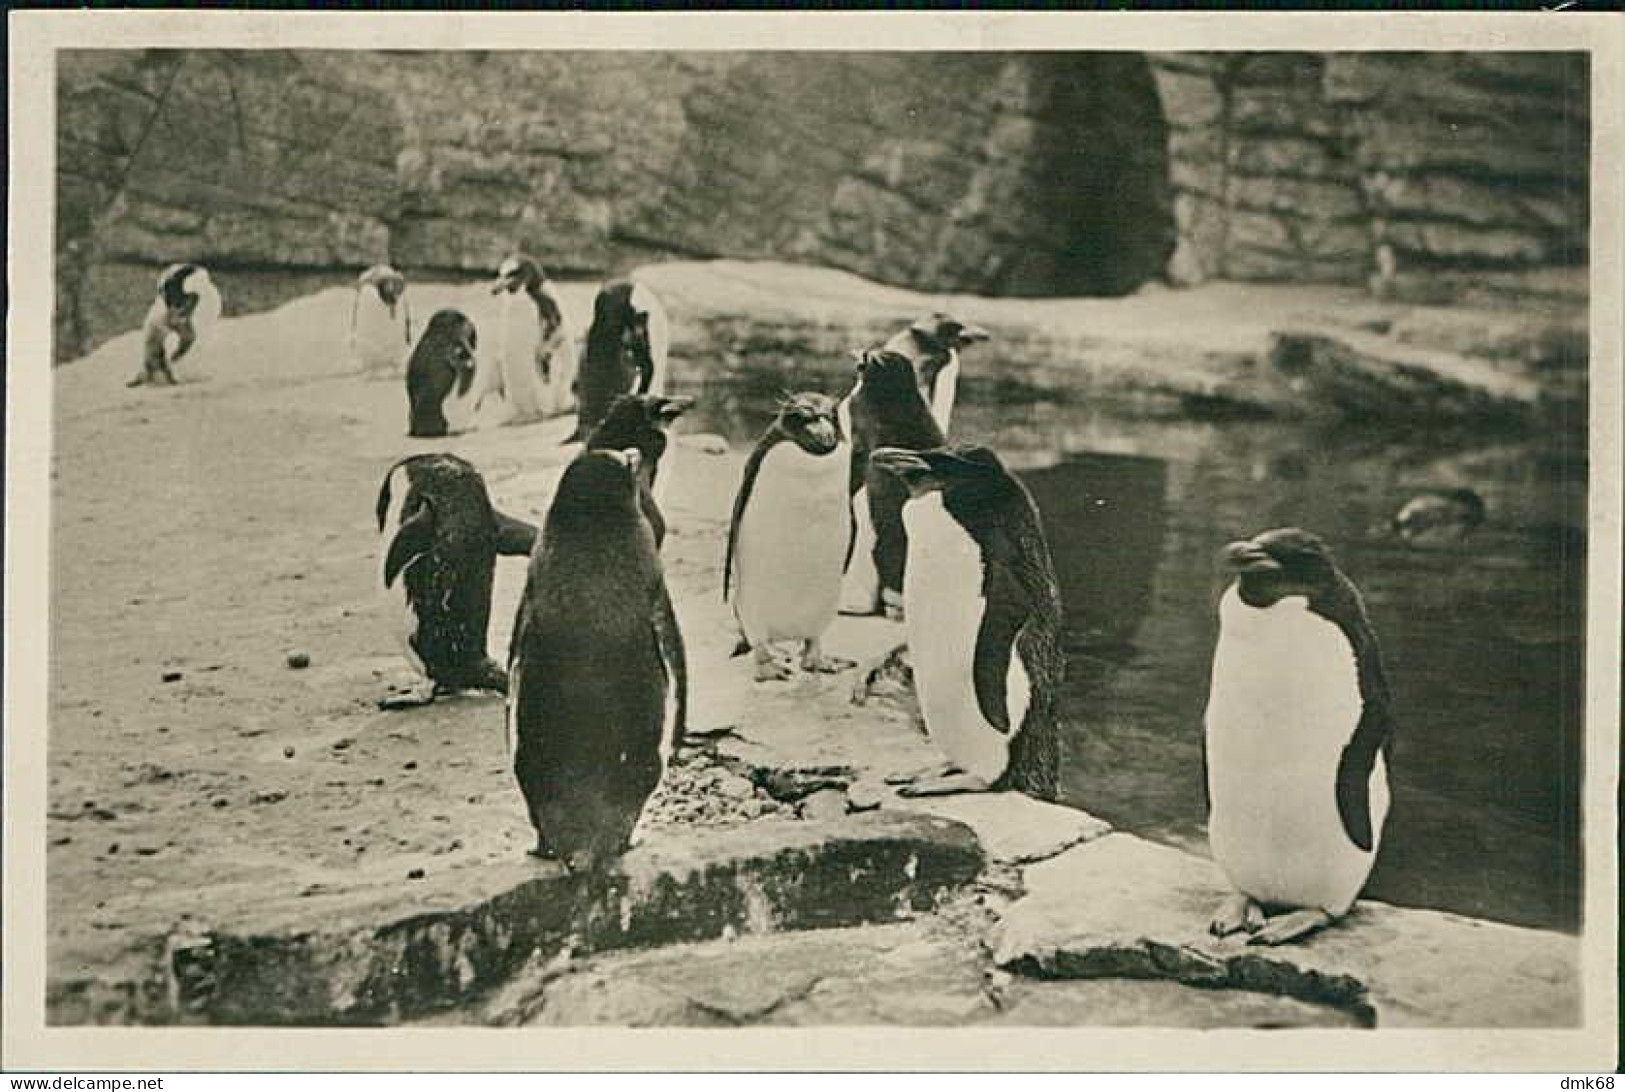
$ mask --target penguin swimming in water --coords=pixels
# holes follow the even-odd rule
[[[856,386],[844,403],[843,431],[852,438],[850,485],[857,531],[842,590],[842,608],[846,613],[873,614],[878,601],[893,620],[901,617],[907,544],[902,512],[908,490],[895,475],[877,471],[869,465],[871,451],[885,446],[916,450],[933,449],[946,444],[945,434],[932,416],[919,386],[911,360],[903,354],[886,350],[868,350],[858,355]],[[872,585],[866,578],[871,570],[874,578]],[[854,595],[854,585],[863,585]]]
[[[1476,491],[1466,488],[1426,489],[1410,499],[1391,520],[1391,529],[1407,546],[1420,547],[1446,545],[1461,541],[1485,522],[1487,510],[1484,500]]]
[[[576,338],[543,269],[527,256],[515,255],[503,260],[490,291],[501,298],[502,311],[498,329],[498,367],[495,374],[511,412],[510,423],[519,423],[563,414],[574,408],[577,364]]]
[[[1350,910],[1375,862],[1390,801],[1388,770],[1395,727],[1380,650],[1359,593],[1318,537],[1296,528],[1285,527],[1225,547],[1221,563],[1236,578],[1222,594],[1206,721],[1206,757],[1210,843],[1214,858],[1236,892],[1217,911],[1209,928],[1219,937],[1244,930],[1253,944],[1280,944],[1330,924]],[[1265,907],[1290,909],[1266,922]]]
[[[219,319],[222,309],[221,297],[204,267],[191,262],[168,266],[157,280],[157,293],[143,321],[143,370],[125,385],[132,387],[151,384],[173,385],[177,382],[171,367],[187,354],[199,336],[204,333]]]
[[[474,412],[485,392],[484,376],[476,354],[477,336],[474,324],[459,310],[446,309],[435,312],[413,351],[407,366],[406,381],[409,404],[409,435],[415,437],[440,437],[455,429],[459,431],[472,424]]]
[[[773,642],[796,639],[802,643],[800,663],[805,671],[832,673],[854,666],[854,661],[825,656],[821,647],[822,636],[836,616],[844,562],[851,543],[849,501],[850,449],[838,423],[835,400],[810,391],[788,397],[747,460],[733,509],[724,564],[724,599],[731,598],[745,647],[754,651],[756,681],[789,678],[791,667],[773,653]]]
[[[694,398],[628,394],[617,397],[604,418],[587,439],[584,449],[617,451],[632,448],[639,452],[640,505],[653,530],[657,549],[662,546],[667,526],[655,492],[661,481],[660,465],[670,448],[669,432],[674,422],[694,405]]]
[[[682,740],[687,698],[686,656],[650,527],[640,511],[639,453],[635,450],[582,452],[565,470],[551,504],[518,610],[510,651],[506,726],[512,766],[538,837],[534,855],[561,860],[571,871],[587,870],[624,851],[645,805]]]
[[[603,284],[595,299],[593,320],[588,332],[577,378],[578,418],[576,429],[565,443],[583,440],[603,418],[614,399],[624,393],[657,394],[664,393],[670,340],[668,317],[660,300],[649,287],[622,278]]]
[[[916,382],[934,420],[945,437],[949,433],[961,367],[958,350],[991,337],[987,331],[940,311],[918,318],[887,341],[881,348],[907,356],[915,368]],[[851,394],[840,405],[841,425],[853,442],[854,488],[852,499],[855,540],[843,585],[841,610],[847,614],[869,615],[882,608],[881,583],[873,558],[876,535],[869,508],[863,466],[868,451],[877,445],[869,436],[859,436],[851,415]]]
[[[506,690],[506,674],[485,654],[495,561],[498,554],[528,556],[536,542],[536,527],[494,509],[480,473],[466,461],[446,453],[411,456],[394,465],[385,476],[375,508],[385,548],[380,572],[386,592],[399,580],[404,603],[403,648],[422,681],[410,693],[388,697],[379,703],[386,709],[426,704],[437,694],[467,689]]]
[[[895,778],[905,796],[1013,789],[1045,801],[1055,801],[1059,786],[1059,691],[1065,671],[1060,642],[1062,611],[1059,587],[1038,511],[1028,491],[986,447],[966,446],[919,451],[882,447],[871,454],[871,466],[904,482],[909,497],[903,508],[909,556],[904,584],[905,624],[916,692],[929,736],[948,759],[947,765],[926,774]]]
[[[412,326],[409,302],[405,298],[407,284],[403,275],[386,263],[369,267],[358,277],[352,309],[350,332],[350,354],[355,367],[365,375],[400,376],[411,343]]]

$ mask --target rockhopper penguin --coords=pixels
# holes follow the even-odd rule
[[[639,507],[639,453],[634,449],[584,452],[566,468],[552,502],[518,610],[510,651],[506,726],[512,766],[538,836],[534,854],[560,860],[573,871],[593,868],[624,851],[645,805],[682,738],[687,688],[684,650],[652,532]]]
[[[380,264],[370,267],[358,277],[352,308],[349,343],[352,362],[363,374],[399,377],[411,343],[412,333],[410,306],[405,296],[407,284],[403,275],[389,265]]]
[[[602,420],[587,439],[584,449],[617,451],[633,448],[639,452],[640,505],[653,530],[657,549],[662,546],[667,526],[655,492],[662,480],[660,471],[671,447],[669,434],[673,423],[693,406],[694,398],[628,394],[617,397]]]
[[[971,791],[1015,789],[1042,800],[1055,801],[1059,785],[1059,691],[1065,671],[1060,642],[1062,611],[1059,588],[1037,508],[1027,490],[986,447],[968,446],[917,451],[881,447],[870,456],[874,469],[898,477],[909,493],[902,511],[908,534],[908,563],[904,584],[905,624],[916,692],[929,736],[949,761],[928,773],[891,779],[909,796]]]
[[[506,676],[500,667],[486,655],[486,644],[496,555],[529,555],[538,533],[531,524],[507,516],[493,508],[481,474],[466,461],[448,454],[414,455],[394,465],[386,475],[377,498],[376,513],[384,547],[381,574],[386,593],[399,581],[404,610],[401,635],[405,653],[423,681],[410,692],[385,698],[379,705],[390,708],[427,704],[438,694],[467,689],[505,690]]]
[[[577,355],[575,335],[543,270],[533,259],[517,254],[502,262],[490,291],[501,298],[502,311],[497,336],[498,367],[494,370],[493,383],[499,384],[511,414],[509,423],[521,423],[570,412],[575,406]]]
[[[1210,843],[1215,860],[1237,892],[1216,911],[1210,930],[1219,936],[1246,931],[1252,944],[1279,944],[1321,928],[1347,913],[1364,885],[1377,856],[1389,804],[1388,766],[1395,728],[1380,650],[1357,588],[1338,568],[1329,549],[1316,535],[1285,527],[1227,546],[1221,556],[1223,567],[1236,578],[1220,596],[1218,636],[1205,721]],[[1266,921],[1266,909],[1289,910]]]
[[[801,667],[812,672],[837,672],[855,663],[823,654],[820,640],[837,613],[843,567],[851,542],[849,499],[850,448],[839,426],[834,399],[810,392],[788,396],[747,460],[733,509],[724,564],[724,599],[731,598],[745,647],[754,651],[756,681],[789,678],[792,666],[774,652],[773,643],[792,639],[801,643]]]
[[[407,366],[406,383],[409,405],[409,435],[416,437],[440,437],[469,427],[485,390],[485,369],[481,368],[477,354],[477,334],[473,323],[460,310],[444,309],[435,313],[413,351]]]
[[[143,321],[143,370],[125,385],[132,387],[150,384],[174,385],[177,381],[170,367],[187,354],[199,336],[219,319],[222,308],[221,298],[206,269],[196,263],[169,265],[158,278],[156,295]]]
[[[595,299],[593,319],[587,335],[577,383],[578,400],[577,427],[565,443],[584,440],[601,421],[616,397],[624,393],[663,394],[665,387],[670,334],[668,318],[660,300],[649,287],[620,278],[603,284]]]

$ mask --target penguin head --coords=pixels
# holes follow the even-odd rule
[[[823,455],[834,451],[843,439],[835,400],[818,392],[802,392],[795,394],[787,394],[781,399],[775,421],[775,427],[798,446],[812,455]]]
[[[636,448],[586,450],[567,466],[557,486],[547,518],[547,527],[555,529],[581,524],[602,524],[620,517],[641,520],[638,504],[639,472],[644,458]]]
[[[981,494],[990,496],[1006,488],[1012,479],[994,452],[981,445],[963,445],[916,451],[887,447],[876,449],[870,456],[871,464],[898,476],[908,488],[911,497],[918,497],[934,491],[942,491],[946,497],[968,498]]]
[[[1220,562],[1225,570],[1236,577],[1239,596],[1244,603],[1255,608],[1267,608],[1291,596],[1319,599],[1336,590],[1341,577],[1329,547],[1318,536],[1298,528],[1281,528],[1264,532],[1250,539],[1230,543],[1221,551]]]
[[[405,277],[388,264],[379,264],[366,269],[358,278],[358,285],[363,288],[371,288],[386,305],[392,305],[398,301],[404,293],[406,286]]]
[[[491,294],[498,295],[507,292],[516,293],[529,291],[540,285],[545,278],[545,273],[535,261],[523,255],[512,255],[505,259],[500,265],[495,279],[491,286]]]
[[[909,397],[909,392],[918,393],[916,372],[913,363],[907,355],[887,349],[867,349],[858,354],[856,361],[857,388],[869,398],[888,400]]]
[[[1445,490],[1429,490],[1410,499],[1390,521],[1391,530],[1408,545],[1414,546],[1459,541],[1485,522],[1487,507],[1479,494],[1465,487]]]
[[[696,403],[692,397],[672,397],[644,394],[622,394],[612,402],[603,419],[588,436],[585,446],[587,450],[637,450],[651,471],[668,446],[667,434],[673,423]]]
[[[978,342],[989,340],[991,335],[984,328],[963,322],[944,312],[936,312],[916,319],[908,328],[908,332],[919,345],[928,351],[945,354],[951,350],[958,350]]]

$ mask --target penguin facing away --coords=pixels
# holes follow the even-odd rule
[[[366,269],[357,279],[352,309],[349,342],[351,359],[358,370],[367,375],[399,376],[411,344],[412,330],[410,306],[405,297],[407,283],[403,275],[387,264],[379,264]]]
[[[935,312],[918,318],[886,342],[881,348],[908,356],[914,365],[920,389],[940,429],[947,435],[950,428],[961,367],[958,352],[972,344],[988,340],[991,336],[986,329],[964,322],[944,312]]]
[[[576,429],[565,443],[583,440],[602,419],[615,398],[624,393],[661,394],[665,388],[670,336],[668,319],[661,301],[648,286],[621,279],[604,283],[595,298],[593,319],[586,338],[577,381],[578,400]]]
[[[496,376],[512,414],[509,423],[519,423],[562,414],[574,409],[577,362],[576,338],[543,269],[534,260],[519,254],[503,260],[490,291],[501,298],[502,314],[499,321]]]
[[[1318,537],[1297,528],[1282,528],[1225,547],[1221,564],[1235,579],[1222,594],[1205,727],[1210,843],[1215,861],[1236,891],[1216,912],[1209,929],[1219,937],[1244,930],[1253,944],[1281,944],[1326,926],[1350,910],[1375,862],[1390,801],[1388,773],[1395,727],[1380,649],[1356,586],[1339,570],[1329,549]],[[1266,921],[1266,908],[1289,910]]]
[[[151,384],[176,385],[172,366],[186,355],[200,336],[219,319],[222,309],[221,297],[205,268],[192,262],[169,265],[158,277],[156,295],[143,321],[143,370],[125,385],[132,387]]]
[[[909,491],[895,475],[877,471],[869,465],[871,452],[883,446],[925,451],[947,443],[921,392],[912,363],[906,355],[885,350],[868,350],[858,355],[856,384],[845,404],[852,445],[850,486],[857,529],[842,593],[842,609],[848,613],[873,614],[877,600],[894,621],[903,617],[902,588],[907,556],[907,538],[901,513]],[[862,554],[866,547],[875,580],[870,586]]]
[[[788,396],[746,462],[733,508],[724,563],[724,599],[731,599],[742,636],[742,649],[753,650],[757,682],[789,678],[791,666],[774,654],[775,641],[800,640],[802,669],[830,674],[854,666],[854,661],[824,655],[820,639],[837,614],[843,567],[851,542],[849,498],[850,449],[838,423],[835,400],[819,393],[807,392]]]
[[[1458,543],[1486,521],[1487,507],[1482,497],[1471,488],[1425,489],[1407,501],[1390,521],[1391,530],[1408,546],[1423,548]]]
[[[528,555],[536,542],[537,528],[494,509],[480,473],[466,461],[446,453],[409,456],[387,472],[375,504],[384,550],[380,572],[386,593],[400,595],[403,608],[402,649],[422,680],[413,690],[381,700],[383,709],[427,704],[438,694],[467,689],[506,690],[506,675],[486,654],[486,646],[495,560],[499,554]],[[399,593],[389,592],[399,581]]]
[[[550,507],[519,606],[510,651],[506,726],[511,763],[538,838],[533,854],[562,861],[572,872],[593,868],[624,851],[646,803],[682,739],[687,697],[686,657],[651,530],[639,509],[638,452],[634,450],[582,452],[565,470]]]
[[[1059,691],[1065,671],[1060,642],[1062,610],[1059,587],[1036,506],[1026,489],[985,446],[962,446],[921,451],[881,448],[870,455],[873,468],[899,478],[909,493],[902,515],[907,524],[909,561],[904,582],[905,624],[916,691],[929,736],[949,761],[931,772],[893,778],[905,796],[1012,789],[1052,802],[1059,790]]]
[[[618,451],[632,448],[639,452],[639,504],[653,531],[657,549],[662,546],[667,527],[658,498],[660,485],[665,479],[660,473],[663,461],[669,462],[672,447],[669,434],[673,423],[694,405],[694,398],[628,394],[617,397],[585,443],[585,450],[603,450]]]
[[[484,377],[476,354],[477,336],[474,324],[461,311],[444,308],[433,315],[412,353],[407,366],[406,383],[409,405],[409,435],[415,437],[442,437],[454,430],[460,431],[472,424],[474,412],[484,394]]]

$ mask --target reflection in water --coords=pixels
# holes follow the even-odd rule
[[[1384,434],[1375,429],[1291,423],[1159,421],[1105,407],[962,404],[956,412],[955,438],[988,443],[1022,474],[1042,509],[1067,609],[1069,660],[1064,798],[1129,830],[1205,853],[1202,724],[1216,624],[1214,552],[1224,543],[1274,526],[1299,525],[1323,534],[1363,593],[1385,652],[1400,728],[1393,768],[1394,804],[1369,896],[1533,925],[1571,929],[1579,926],[1579,821],[1586,468],[1584,435]],[[1430,550],[1408,546],[1387,531],[1392,514],[1418,490],[1459,485],[1474,487],[1487,501],[1487,522],[1463,541]],[[772,414],[771,399],[753,391],[707,389],[695,424],[750,443]]]

